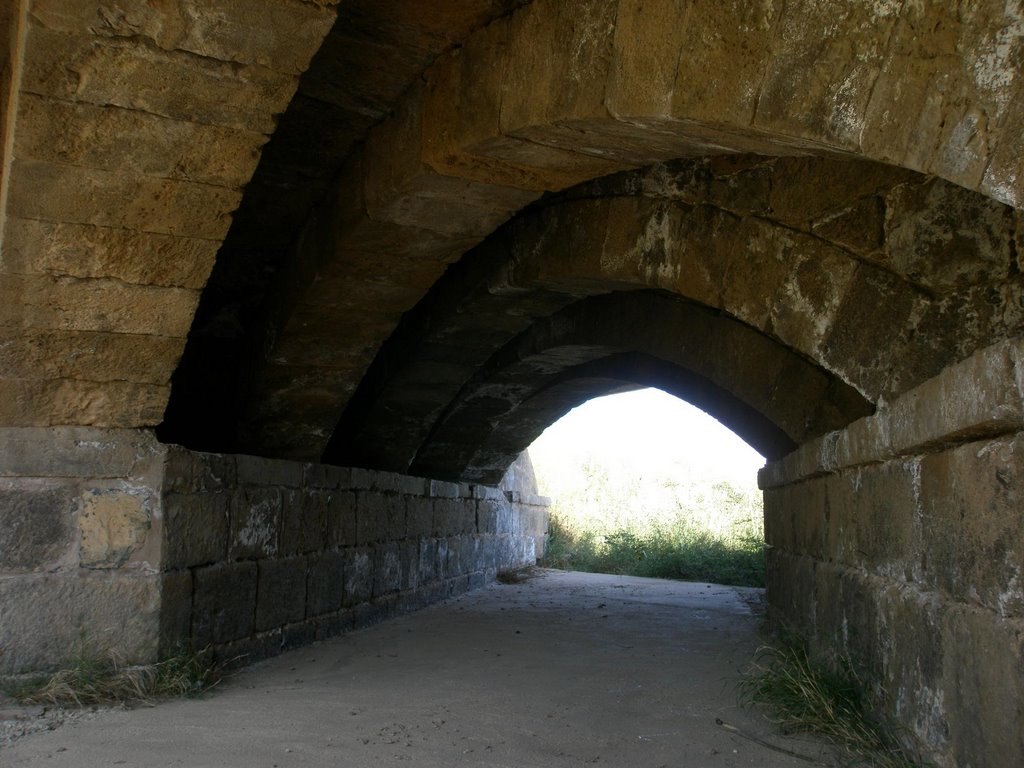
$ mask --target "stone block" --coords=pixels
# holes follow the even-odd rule
[[[1013,437],[973,443],[921,458],[919,466],[919,493],[921,512],[922,561],[919,566],[922,581],[959,601],[979,604],[1002,617],[1024,619],[1024,586],[1020,583],[1024,569],[1024,531],[1019,517],[1024,489],[1024,436],[1019,434]]]
[[[436,480],[430,480],[428,491],[429,496],[435,499],[454,499],[460,497],[460,484]]]
[[[418,556],[417,583],[421,586],[442,579],[443,569],[438,553],[438,540],[431,538],[421,538],[418,543]]]
[[[815,561],[809,557],[795,555],[780,550],[770,549],[766,552],[766,585],[769,598],[769,616],[774,629],[802,630],[805,632],[814,628],[814,609],[815,601],[814,586],[816,582]]]
[[[236,455],[195,452],[194,457],[193,490],[202,493],[216,492],[234,490],[237,485],[236,459]]]
[[[398,544],[399,549],[401,578],[399,589],[404,590],[415,590],[418,584],[420,546],[418,541],[403,541]]]
[[[49,274],[80,278],[110,278],[129,283],[201,290],[205,284],[215,259],[219,241],[77,223],[15,218],[8,217],[0,268],[6,273],[21,274]]]
[[[356,535],[357,543],[361,546],[378,542],[398,540],[405,537],[405,501],[401,496],[375,492],[359,492],[357,496],[356,522],[357,526]]]
[[[312,644],[316,638],[316,623],[310,620],[286,626],[281,629],[281,652],[291,650]]]
[[[944,370],[938,375],[900,396],[890,407],[890,433],[893,450],[898,453],[907,453],[938,444],[968,440],[1017,429],[1024,425],[1024,402],[1019,372],[1024,354],[1021,341],[1010,341],[993,345]]]
[[[884,666],[877,678],[888,693],[887,705],[900,714],[901,720],[934,753],[941,754],[948,749],[949,729],[946,695],[941,688],[947,652],[944,646],[943,627],[949,604],[933,592],[925,592],[899,584],[887,585],[876,583],[871,588],[875,590],[879,611],[879,636],[877,640]]]
[[[344,586],[342,605],[347,608],[368,602],[372,598],[375,575],[375,553],[373,549],[365,547],[343,549],[345,557],[343,581]]]
[[[385,493],[421,496],[427,492],[429,481],[422,478],[395,473],[374,471],[369,473],[369,489]]]
[[[417,496],[408,496],[406,500],[406,528],[408,537],[416,539],[429,537],[434,534],[433,521],[433,501],[428,498]]]
[[[229,516],[231,497],[226,494],[186,494],[173,493],[165,495],[163,505],[164,523],[163,569],[183,568],[222,562],[227,558],[231,530]]]
[[[303,73],[335,18],[334,3],[290,1],[267,4],[258,0],[187,0],[170,13],[159,5],[126,6],[117,13],[104,13],[102,28],[96,24],[96,5],[86,0],[41,0],[33,9],[33,19],[45,29],[71,34],[89,31],[114,38],[141,37],[164,51],[188,51],[200,57],[246,64],[259,64],[283,73],[297,75]]]
[[[192,639],[195,648],[202,649],[210,645],[220,645],[253,635],[257,590],[257,565],[251,561],[242,563],[219,564],[197,569],[194,573],[195,587],[193,606]]]
[[[464,536],[461,556],[463,571],[467,573],[478,571],[482,571],[487,567],[485,538],[477,535]]]
[[[233,494],[230,510],[231,528],[228,558],[232,560],[253,559],[275,556],[279,550],[282,522],[282,501],[281,492],[275,488],[249,487],[241,488]]]
[[[463,551],[465,544],[465,538],[458,536],[447,538],[447,550],[443,573],[445,578],[452,578],[460,576],[464,574],[465,570],[462,558]]]
[[[1019,621],[1013,622],[995,616],[992,612],[962,605],[957,605],[946,614],[942,635],[945,652],[941,692],[946,712],[953,765],[1021,765],[1024,761],[1024,717],[1019,704],[1024,698],[1024,628]]]
[[[496,534],[499,517],[499,510],[503,507],[508,507],[508,503],[503,494],[501,498],[485,499],[478,502],[477,507],[477,525],[479,533]]]
[[[356,494],[346,491],[331,491],[327,496],[326,505],[327,547],[341,547],[356,546]]]
[[[12,186],[8,206],[11,215],[21,218],[116,228],[201,239],[222,240],[231,222],[230,216],[241,200],[240,190],[176,180],[133,175],[98,169],[59,165],[39,161],[16,160],[11,171]]]
[[[159,656],[169,656],[189,647],[191,640],[190,633],[192,610],[193,580],[191,570],[180,570],[161,573],[160,581]]]
[[[81,654],[99,657],[114,649],[126,663],[147,663],[155,660],[158,646],[160,614],[160,577],[156,574],[84,571],[70,574],[29,574],[0,578],[0,673],[13,674],[53,669]]]
[[[120,429],[110,430],[85,427],[0,427],[0,477],[124,478],[155,474],[151,469],[162,464],[167,448],[158,444],[150,431]]]
[[[16,330],[8,328],[0,331],[0,376],[17,379],[47,378],[52,379],[91,379],[97,381],[120,378],[127,381],[164,385],[168,383],[184,347],[185,338],[87,331],[51,330]]]
[[[11,571],[53,569],[67,555],[76,538],[75,521],[77,506],[75,499],[77,488],[72,485],[62,485],[43,480],[0,481],[0,571]]]
[[[46,275],[11,275],[4,278],[5,305],[0,308],[0,329],[15,327],[42,330],[107,333],[117,333],[184,338],[187,334],[198,299],[198,292],[188,289],[127,284],[116,280],[57,277]],[[115,369],[111,371],[96,371],[94,375],[98,381],[111,380],[116,373],[130,381],[128,372]],[[178,351],[173,349],[168,352],[177,356]]]
[[[347,560],[345,551],[327,551],[310,557],[307,587],[307,598],[306,613],[307,617],[314,617],[340,610],[344,594],[344,573]]]
[[[328,540],[327,517],[327,501],[326,494],[322,492],[309,492],[294,490],[285,490],[283,494],[283,501],[281,535],[281,552],[285,555],[316,552],[324,549]]]
[[[125,381],[92,382],[70,379],[52,380],[30,379],[0,379],[0,422],[9,426],[28,427],[48,427],[55,424],[76,423],[83,426],[98,428],[146,427],[159,424],[162,420],[170,390],[169,386],[142,384]]]
[[[462,533],[464,513],[467,508],[474,508],[475,504],[471,501],[464,501],[457,498],[442,498],[434,500],[434,517],[433,530],[435,535],[443,538]]]
[[[145,545],[152,526],[154,501],[150,489],[125,486],[119,488],[88,488],[82,495],[79,527],[81,534],[79,549],[79,564],[86,568],[118,568],[125,564]],[[157,545],[142,556],[149,555],[150,566],[159,566],[161,554]]]
[[[285,488],[303,488],[304,471],[306,466],[299,462],[271,459],[254,456],[237,456],[237,482],[244,485],[287,487]]]
[[[342,468],[323,464],[312,463],[304,465],[302,487],[330,490],[337,489],[341,483],[345,472]]]
[[[837,529],[828,533],[835,557],[846,564],[894,579],[913,581],[919,574],[920,566],[914,554],[921,551],[919,520],[920,515],[917,480],[920,471],[915,458],[868,466],[844,472],[827,483],[829,513],[835,518]],[[817,555],[819,551],[808,549],[811,554]]]
[[[474,571],[466,575],[468,578],[468,589],[473,590],[483,588],[487,583],[486,573],[482,571]]]
[[[98,38],[91,34],[68,35],[31,25],[24,71],[23,89],[58,99],[119,107],[199,123],[268,134],[273,133],[275,116],[284,111],[298,83],[295,77],[278,73],[259,65],[243,65],[149,47],[130,38]]]
[[[396,593],[402,588],[402,547],[396,543],[388,543],[375,547],[372,595],[375,599]]]
[[[887,410],[855,421],[840,432],[836,445],[836,462],[838,467],[845,468],[890,459],[893,454],[889,432],[890,424]]]
[[[177,120],[137,111],[109,108],[78,102],[57,101],[26,93],[19,103],[19,128],[15,136],[15,155],[20,158],[119,172],[130,175],[182,180],[236,189],[244,186],[249,181],[267,137],[263,134]]]
[[[258,572],[257,594],[255,618],[255,631],[260,632],[302,620],[306,614],[308,561],[303,557],[277,559],[265,559],[257,562]]]
[[[1011,270],[1013,226],[1012,210],[999,202],[937,178],[931,178],[922,182],[896,185],[886,196],[885,261],[890,268],[938,294],[980,283],[1005,280]],[[957,211],[957,235],[955,244],[949,236],[951,211]]]

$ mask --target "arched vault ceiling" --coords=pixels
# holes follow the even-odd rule
[[[208,428],[187,423],[210,413],[235,450],[316,459],[382,342],[450,264],[542,194],[620,171],[676,158],[735,154],[845,156],[852,160],[762,162],[769,189],[758,191],[756,174],[715,161],[704,194],[739,180],[734,200],[688,203],[722,219],[714,237],[700,243],[731,264],[728,281],[703,287],[721,301],[698,296],[700,276],[669,286],[671,269],[624,276],[619,282],[662,288],[720,307],[747,282],[765,290],[734,316],[788,343],[802,335],[801,349],[872,399],[901,389],[938,363],[1017,321],[1002,310],[1015,306],[999,276],[1014,270],[1014,214],[985,198],[1021,204],[1021,79],[1002,76],[1019,66],[1020,38],[1004,5],[952,12],[927,6],[890,13],[876,3],[704,3],[538,0],[469,34],[457,48],[428,67],[395,108],[347,158],[323,205],[314,209],[284,262],[242,323],[224,299],[200,316],[177,380],[167,428],[196,444]],[[821,247],[843,267],[812,288],[793,272],[746,275],[719,235],[738,228],[767,254]],[[929,333],[915,341],[917,322],[948,325],[967,307],[967,341]],[[910,356],[917,369],[882,373],[893,340],[925,350]],[[945,242],[944,258],[961,264],[951,287],[929,285],[940,269],[931,254]],[[798,291],[808,306],[783,318],[772,291]],[[858,161],[858,156],[945,178],[958,186]],[[936,238],[914,258],[914,227],[923,227]],[[743,195],[767,197],[767,208],[748,208]],[[939,197],[960,213],[943,221]],[[625,238],[623,248],[644,251],[644,242]],[[845,315],[846,332],[832,324],[834,311]],[[202,373],[216,362],[236,373]],[[995,248],[974,249],[988,233]],[[272,215],[272,200],[253,215]],[[782,231],[796,231],[794,250]],[[206,343],[220,334],[231,344]],[[874,336],[855,330],[864,321]]]

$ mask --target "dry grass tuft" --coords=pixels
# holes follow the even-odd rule
[[[868,688],[858,676],[850,659],[841,659],[831,667],[814,663],[801,644],[793,644],[782,648],[762,647],[739,685],[739,698],[744,705],[762,705],[770,712],[769,718],[785,733],[809,733],[825,738],[847,753],[852,759],[850,765],[873,766],[880,768],[919,768],[925,764],[910,756],[899,744],[899,729],[875,717]]]
[[[146,703],[161,699],[195,696],[209,690],[221,680],[222,672],[205,654],[179,653],[151,665],[128,665],[114,655],[100,659],[85,657],[77,659],[72,666],[45,677],[10,682],[2,687],[8,695],[23,704],[63,707],[80,707],[107,704]]]

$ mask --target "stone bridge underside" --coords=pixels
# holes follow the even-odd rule
[[[520,452],[568,408],[600,394],[652,384],[705,408],[763,453],[769,595],[774,620],[799,628],[823,654],[849,654],[882,691],[877,706],[907,723],[909,739],[940,766],[1024,764],[1024,526],[1021,515],[1024,325],[1024,8],[1019,0],[980,0],[972,4],[848,1],[513,0],[0,0],[0,673],[53,666],[87,643],[145,660],[181,643],[261,657],[485,583],[499,571],[532,562],[543,546],[546,516]]]

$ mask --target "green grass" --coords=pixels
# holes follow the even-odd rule
[[[620,574],[758,587],[764,587],[764,549],[762,501],[756,490],[740,490],[724,482],[708,485],[679,485],[661,477],[658,483],[627,475],[614,476],[603,467],[588,466],[585,485],[555,497],[551,513],[547,546],[541,565],[557,569]]]
[[[801,643],[792,643],[779,648],[769,647],[762,648],[738,686],[739,698],[744,705],[760,705],[768,711],[769,717],[785,733],[813,734],[829,741],[845,752],[852,766],[875,766],[879,768],[917,768],[924,765],[901,749],[898,728],[876,717],[869,688],[857,674],[853,663],[844,657],[826,665],[812,660]]]
[[[764,564],[763,541],[756,531],[746,528],[724,535],[679,518],[674,523],[649,525],[645,530],[621,529],[604,532],[573,527],[562,518],[553,516],[550,522],[547,549],[541,565],[558,569],[652,577],[758,587],[764,586]]]
[[[178,653],[153,664],[145,665],[126,665],[115,656],[97,657],[83,656],[74,660],[71,665],[50,675],[24,679],[10,679],[0,682],[0,689],[10,697],[24,704],[68,707],[149,702],[159,699],[196,696],[212,688],[221,678],[221,670],[204,654]]]

